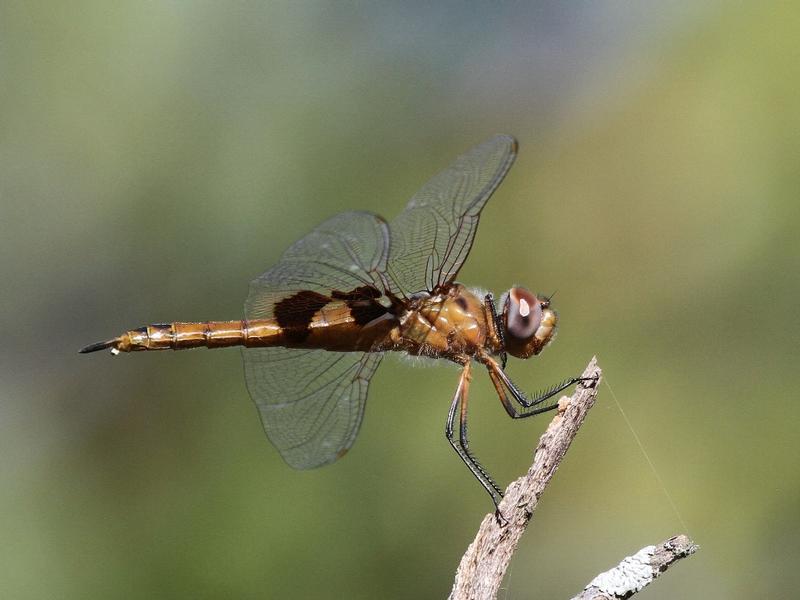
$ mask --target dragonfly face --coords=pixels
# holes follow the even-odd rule
[[[540,300],[536,295],[521,287],[512,287],[506,296],[503,308],[503,323],[505,330],[505,347],[508,353],[518,358],[526,359],[533,355],[538,355],[554,337],[557,323],[557,315],[550,307],[549,299]]]
[[[81,353],[110,348],[113,352],[241,345],[243,350],[247,388],[258,409],[266,434],[289,465],[303,470],[337,461],[353,444],[362,420],[369,383],[385,352],[395,351],[446,359],[464,366],[448,415],[446,430],[451,445],[497,504],[502,492],[468,450],[466,421],[469,383],[473,361],[485,366],[504,408],[512,418],[528,417],[556,407],[546,401],[579,379],[572,378],[531,399],[523,394],[504,373],[506,353],[524,359],[541,352],[554,335],[557,318],[549,302],[520,287],[511,288],[498,315],[492,295],[481,298],[454,280],[471,248],[482,209],[513,164],[518,145],[512,136],[498,135],[462,155],[452,165],[429,181],[410,201],[403,212],[391,222],[369,212],[347,212],[333,217],[291,246],[274,266],[251,283],[244,320],[155,324],[125,332],[116,338],[85,347]]]

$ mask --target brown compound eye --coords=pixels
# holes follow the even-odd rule
[[[504,315],[506,330],[508,334],[520,340],[525,340],[532,337],[540,326],[542,319],[542,304],[535,295],[524,288],[515,287],[510,289],[504,308]]]

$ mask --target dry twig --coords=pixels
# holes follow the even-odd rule
[[[559,400],[559,411],[541,437],[535,453],[534,460],[526,475],[511,483],[507,489],[499,508],[503,518],[498,519],[494,513],[488,514],[483,520],[476,537],[465,553],[458,568],[450,600],[495,598],[512,556],[545,488],[553,476],[589,410],[594,404],[601,375],[601,370],[593,357],[582,376],[586,378],[595,378],[595,381],[585,381],[578,384],[572,396]]]
[[[519,541],[532,516],[541,495],[553,476],[589,410],[594,404],[602,372],[593,358],[581,377],[595,379],[579,383],[571,397],[560,399],[558,413],[541,437],[535,453],[534,460],[526,475],[510,484],[500,505],[501,519],[491,512],[484,518],[475,539],[464,555],[458,568],[449,600],[471,600],[494,599]],[[656,546],[649,546],[622,561],[617,567],[599,575],[574,600],[615,600],[629,597],[647,585],[674,562],[695,552],[698,547],[684,534],[669,539]]]
[[[620,600],[629,598],[649,584],[675,562],[694,553],[698,548],[686,535],[679,535],[668,539],[657,546],[647,546],[632,556],[627,557],[614,568],[599,575],[592,580],[581,593],[576,596],[571,600]]]

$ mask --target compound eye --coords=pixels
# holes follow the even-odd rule
[[[540,301],[534,294],[523,288],[516,287],[510,289],[504,310],[506,323],[506,329],[509,334],[518,339],[527,339],[533,336],[539,327],[542,319],[542,309]]]

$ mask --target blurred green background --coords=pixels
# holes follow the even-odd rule
[[[522,144],[517,164],[484,212],[477,242],[459,280],[500,293],[516,282],[555,296],[562,323],[557,341],[536,360],[510,362],[510,376],[531,391],[581,371],[594,353],[701,551],[643,593],[650,598],[787,598],[796,593],[795,573],[800,554],[800,405],[791,378],[799,350],[800,3],[547,2],[494,5],[408,3],[4,2],[0,4],[0,263],[3,278],[0,362],[0,598],[444,598],[456,567],[490,502],[444,440],[442,427],[458,373],[450,367],[417,368],[400,359],[386,360],[373,381],[362,435],[345,461],[313,472],[292,472],[267,442],[245,388],[238,351],[78,356],[80,346],[149,322],[240,318],[248,284],[318,222],[342,210],[365,208],[392,218],[421,184],[463,151],[499,131],[515,134]],[[604,385],[597,404],[550,487],[511,567],[500,598],[566,598],[629,553],[685,530]],[[526,469],[547,419],[511,422],[484,378],[477,376],[471,404],[472,447],[504,486]]]

